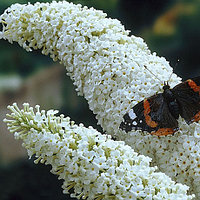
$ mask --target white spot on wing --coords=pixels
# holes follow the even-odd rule
[[[129,116],[131,120],[132,118],[132,120],[136,118],[136,116],[134,112],[133,113],[133,109],[132,108],[129,112]]]
[[[133,125],[137,125],[136,121],[133,121],[132,123]]]

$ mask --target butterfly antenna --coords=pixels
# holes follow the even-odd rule
[[[177,68],[178,64],[178,62],[181,60],[178,59],[173,70],[172,69],[172,73],[171,73],[167,82],[169,82],[172,76],[175,69]]]
[[[162,79],[160,79],[147,68],[148,67],[144,65],[145,69],[147,69],[147,71],[148,71],[157,79],[161,82],[162,85],[163,83],[164,82],[160,80]]]

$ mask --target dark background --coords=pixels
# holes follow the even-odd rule
[[[117,18],[125,25],[126,29],[131,30],[131,34],[142,37],[146,42],[149,48],[152,52],[156,51],[159,56],[163,56],[170,62],[171,66],[177,65],[175,72],[184,79],[200,75],[199,61],[200,55],[199,47],[200,43],[200,28],[199,24],[200,18],[200,4],[199,0],[168,0],[164,1],[158,0],[83,0],[74,2],[104,10],[110,18]],[[0,149],[0,200],[21,200],[30,199],[54,200],[71,199],[63,195],[61,187],[62,181],[58,181],[56,176],[52,175],[49,171],[50,167],[42,165],[34,165],[32,160],[28,160],[24,152],[19,152],[16,148],[23,148],[19,145],[14,145],[14,139],[12,138],[13,143],[9,143],[9,150],[4,148],[8,146],[5,140]],[[0,99],[6,99],[6,103],[12,102],[16,94],[23,99],[24,92],[19,93],[16,89],[11,90],[5,85],[3,88],[2,80],[6,81],[6,77],[16,77],[22,81],[22,86],[30,79],[38,74],[42,71],[46,71],[48,76],[48,70],[56,64],[47,56],[43,56],[39,51],[27,52],[16,44],[10,44],[6,41],[0,39]],[[75,89],[70,79],[65,74],[65,70],[61,72],[59,78],[61,91],[59,96],[60,102],[56,107],[52,104],[48,102],[42,103],[39,98],[34,101],[47,109],[59,109],[61,112],[70,117],[78,123],[82,122],[87,126],[91,125],[101,131],[97,124],[95,117],[89,109],[85,99],[76,95]],[[0,14],[13,3],[26,3],[29,1],[23,0],[0,0]],[[50,98],[54,99],[57,88],[55,86],[55,93],[51,91]],[[8,157],[8,152],[12,149],[13,151],[12,156]],[[5,117],[0,110],[1,118]],[[7,106],[2,103],[3,108]],[[39,1],[43,3],[49,1]],[[45,84],[49,84],[50,79]],[[33,95],[31,89],[28,90]],[[32,3],[37,2],[28,0]],[[34,90],[38,91],[37,86]]]

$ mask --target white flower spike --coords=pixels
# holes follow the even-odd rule
[[[7,107],[11,110],[11,114],[7,114],[8,119],[3,120],[7,123],[9,131],[13,132],[16,138],[23,140],[23,146],[27,149],[29,156],[36,155],[35,163],[41,162],[52,166],[52,173],[58,175],[58,178],[64,180],[63,187],[64,193],[68,193],[71,188],[75,190],[71,195],[72,197],[81,198],[89,200],[126,200],[153,199],[162,200],[160,199],[172,200],[176,199],[181,200],[191,200],[195,195],[187,195],[188,186],[177,184],[164,174],[155,172],[156,167],[150,167],[149,165],[151,158],[136,154],[133,149],[121,141],[115,141],[111,140],[111,136],[103,135],[91,127],[85,128],[81,123],[79,126],[74,124],[69,117],[59,116],[54,115],[58,112],[52,110],[45,112],[44,110],[40,111],[39,105],[35,107],[35,110],[26,103],[20,111],[16,103]]]
[[[15,41],[28,51],[35,49],[41,49],[43,54],[51,56],[55,61],[58,60],[66,66],[67,71],[77,88],[78,94],[83,95],[87,100],[90,108],[96,115],[98,122],[107,133],[115,136],[119,140],[123,140],[141,154],[147,155],[151,157],[154,165],[158,166],[159,170],[167,174],[177,182],[181,182],[190,186],[190,192],[196,194],[197,198],[200,198],[200,186],[199,182],[200,178],[200,145],[199,136],[200,130],[198,122],[187,126],[184,121],[180,120],[180,131],[171,137],[158,137],[136,131],[132,131],[127,134],[119,130],[119,126],[125,113],[132,107],[145,98],[151,96],[156,93],[162,91],[162,84],[143,66],[147,66],[149,70],[155,74],[160,80],[167,81],[172,73],[172,69],[164,58],[151,53],[146,44],[141,38],[133,36],[129,36],[129,31],[126,31],[118,20],[107,18],[105,13],[91,8],[84,7],[63,1],[57,2],[53,1],[52,3],[40,3],[24,5],[15,4],[8,8],[0,17],[0,21],[3,27],[0,33],[0,37],[11,42]],[[168,85],[172,87],[179,83],[181,79],[173,73]]]

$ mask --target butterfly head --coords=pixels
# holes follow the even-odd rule
[[[170,87],[167,80],[166,82],[165,80],[163,88],[164,92],[165,91],[169,89],[170,89]]]

